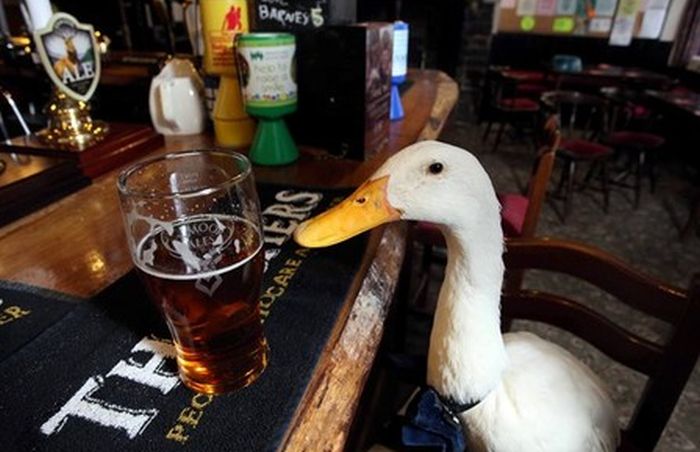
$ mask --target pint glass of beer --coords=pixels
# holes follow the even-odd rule
[[[237,153],[215,150],[198,150],[168,154],[140,162],[120,174],[118,182],[123,217],[132,258],[151,296],[162,312],[174,340],[181,379],[189,387],[199,392],[220,393],[246,386],[255,380],[266,367],[268,350],[261,323],[258,302],[263,269],[262,234],[259,203],[250,164],[246,157]]]

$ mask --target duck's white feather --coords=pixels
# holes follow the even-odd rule
[[[430,221],[440,224],[447,244],[448,258],[445,277],[436,308],[428,359],[428,383],[442,394],[458,402],[481,401],[479,405],[460,416],[467,429],[471,450],[501,452],[605,452],[615,450],[619,437],[619,430],[613,405],[603,383],[584,365],[560,347],[527,333],[501,335],[499,303],[503,272],[503,237],[500,226],[500,208],[489,177],[473,155],[464,150],[446,144],[426,141],[410,146],[387,161],[374,176],[390,176],[387,195],[392,206],[400,211],[404,219]],[[430,170],[430,164],[440,162],[444,169],[436,174]]]
[[[478,450],[506,452],[540,452],[565,451],[570,452],[615,451],[619,437],[615,411],[608,394],[599,378],[567,351],[530,333],[521,332],[503,335],[509,363],[497,388],[493,391],[476,407],[461,417],[468,429],[471,443]]]

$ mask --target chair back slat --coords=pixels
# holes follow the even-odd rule
[[[549,111],[557,114],[566,139],[575,139],[594,140],[603,135],[607,126],[607,102],[604,98],[594,95],[575,91],[559,90],[557,91],[549,91],[542,94],[541,99]]]
[[[692,281],[688,299],[689,303],[676,324],[672,337],[666,346],[666,350],[659,363],[657,370],[648,381],[641,396],[641,401],[638,405],[626,431],[629,441],[642,451],[652,451],[661,436],[687,381],[693,370],[700,354],[700,340],[698,340],[698,328],[700,324],[700,274],[696,274]]]
[[[655,370],[663,350],[660,346],[625,330],[598,313],[580,304],[565,297],[543,292],[524,290],[513,294],[504,294],[502,298],[502,310],[504,317],[530,320],[547,323],[568,331],[585,340],[613,359],[635,370],[650,376]]]
[[[528,205],[524,220],[520,237],[534,237],[549,183],[555,160],[556,154],[560,141],[560,132],[556,115],[552,115],[546,120],[544,128],[545,136],[545,145],[540,149],[528,187]]]
[[[540,240],[526,239],[508,239],[507,253],[503,256],[508,270],[538,269],[559,272],[580,278],[606,291],[630,306],[641,311],[670,323],[677,321],[686,309],[687,299],[683,291],[631,269],[620,260],[598,250],[581,244],[544,238]]]
[[[588,341],[612,358],[649,376],[632,418],[623,432],[621,450],[653,451],[691,374],[700,355],[700,342],[697,338],[697,332],[700,327],[700,273],[695,275],[688,293],[665,284],[629,268],[623,262],[604,252],[581,244],[551,239],[512,239],[507,242],[507,251],[504,257],[507,270],[541,269],[567,274],[592,283],[627,304],[671,324],[672,332],[667,342],[662,345],[655,344],[630,333],[588,308],[564,297],[524,290],[506,285],[503,300],[504,324],[515,318],[525,318],[556,325]]]

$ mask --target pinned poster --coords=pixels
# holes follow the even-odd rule
[[[660,36],[666,16],[669,0],[649,0],[647,3],[647,8],[644,14],[641,26],[638,34],[638,38],[656,39]]]
[[[534,28],[536,24],[535,18],[532,16],[525,16],[521,19],[520,24],[520,26],[523,31],[532,31]]]
[[[592,33],[606,33],[610,32],[612,25],[612,17],[594,17],[590,22],[588,31]]]
[[[537,6],[537,0],[518,0],[518,3],[516,13],[519,16],[531,16],[535,15]]]
[[[556,11],[557,0],[538,0],[537,5],[536,14],[539,16],[553,16]]]
[[[574,15],[576,12],[577,4],[577,0],[557,0],[556,14],[562,16],[566,15]]]
[[[575,26],[575,23],[572,17],[558,17],[554,19],[552,26],[552,31],[560,33],[568,33],[572,32]]]
[[[615,9],[617,5],[617,0],[598,0],[595,4],[595,12],[597,16],[613,16],[615,12]]]
[[[514,9],[516,6],[516,0],[501,0],[500,4],[500,8],[503,9]]]
[[[617,14],[614,21],[610,37],[609,44],[616,46],[628,46],[631,42],[634,30],[636,15],[639,9],[640,4],[640,0],[621,0],[618,6]]]

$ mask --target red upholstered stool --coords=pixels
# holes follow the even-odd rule
[[[527,196],[516,193],[498,193],[497,196],[502,208],[501,213],[501,223],[505,237],[520,237],[523,231],[523,227],[529,204],[529,200]],[[437,225],[427,222],[418,222],[414,225],[413,232],[413,239],[421,244],[435,247],[445,247],[445,243],[443,235]]]
[[[603,194],[603,202],[604,210],[607,214],[609,203],[609,192],[607,170],[607,162],[614,153],[614,151],[611,147],[598,143],[582,139],[562,139],[557,157],[563,161],[564,165],[558,187],[557,192],[561,194],[563,189],[564,205],[563,220],[565,221],[570,212],[571,208],[577,165],[580,162],[586,161],[591,163],[591,168],[588,174],[592,174],[594,166],[597,166],[600,172],[600,176]]]
[[[564,162],[564,167],[562,171],[557,192],[561,194],[563,188],[564,205],[563,220],[565,221],[571,210],[576,172],[578,163],[584,161],[590,162],[592,166],[588,174],[591,175],[593,171],[593,165],[597,165],[600,172],[600,176],[603,194],[603,203],[604,211],[607,213],[609,205],[609,192],[607,170],[607,162],[614,152],[612,148],[596,143],[580,139],[574,139],[572,140],[563,140],[557,156]]]
[[[492,151],[495,152],[498,148],[504,132],[506,124],[514,124],[519,121],[527,122],[533,125],[536,123],[537,117],[540,107],[538,103],[531,99],[523,97],[514,97],[512,98],[504,98],[499,100],[493,108],[496,113],[497,119],[500,123],[493,146]],[[485,141],[490,133],[492,122],[489,122],[483,138]]]
[[[543,85],[544,76],[543,72],[514,70],[508,70],[492,73],[485,88],[485,96],[488,100],[489,120],[482,139],[486,141],[490,134],[493,123],[498,121],[499,125],[492,150],[496,152],[507,124],[516,127],[523,124],[533,128],[533,133],[536,128],[540,106],[538,101],[528,97],[528,93],[519,92],[520,86],[533,84]]]
[[[628,168],[613,179],[615,183],[622,185],[623,180],[632,173],[634,174],[634,182],[632,186],[635,195],[634,202],[635,207],[638,207],[641,195],[641,185],[644,172],[648,174],[650,181],[650,191],[654,193],[656,181],[653,165],[653,156],[650,154],[662,147],[665,143],[664,137],[655,134],[644,132],[622,130],[610,134],[605,141],[606,144],[616,149],[617,151],[627,153],[629,157],[630,164]]]
[[[563,190],[564,205],[562,220],[565,221],[571,210],[577,165],[581,162],[588,163],[589,167],[584,187],[597,169],[599,173],[602,187],[604,212],[607,212],[609,203],[609,192],[607,180],[607,162],[614,153],[614,149],[607,145],[597,142],[596,138],[602,135],[605,127],[607,115],[607,101],[599,96],[573,91],[554,91],[543,94],[541,101],[546,107],[559,115],[563,135],[557,154],[557,158],[564,162],[557,193],[562,194]]]
[[[511,98],[501,99],[498,104],[502,109],[507,110],[513,112],[535,112],[539,111],[539,104],[531,99],[527,98],[517,97],[519,98]]]
[[[501,214],[501,223],[505,237],[518,237],[522,235],[523,227],[529,203],[529,199],[523,195],[515,193],[508,193],[500,194],[496,194],[502,207]]]
[[[538,98],[545,92],[551,90],[551,86],[541,83],[524,83],[518,85],[516,89],[516,95],[529,98]]]

